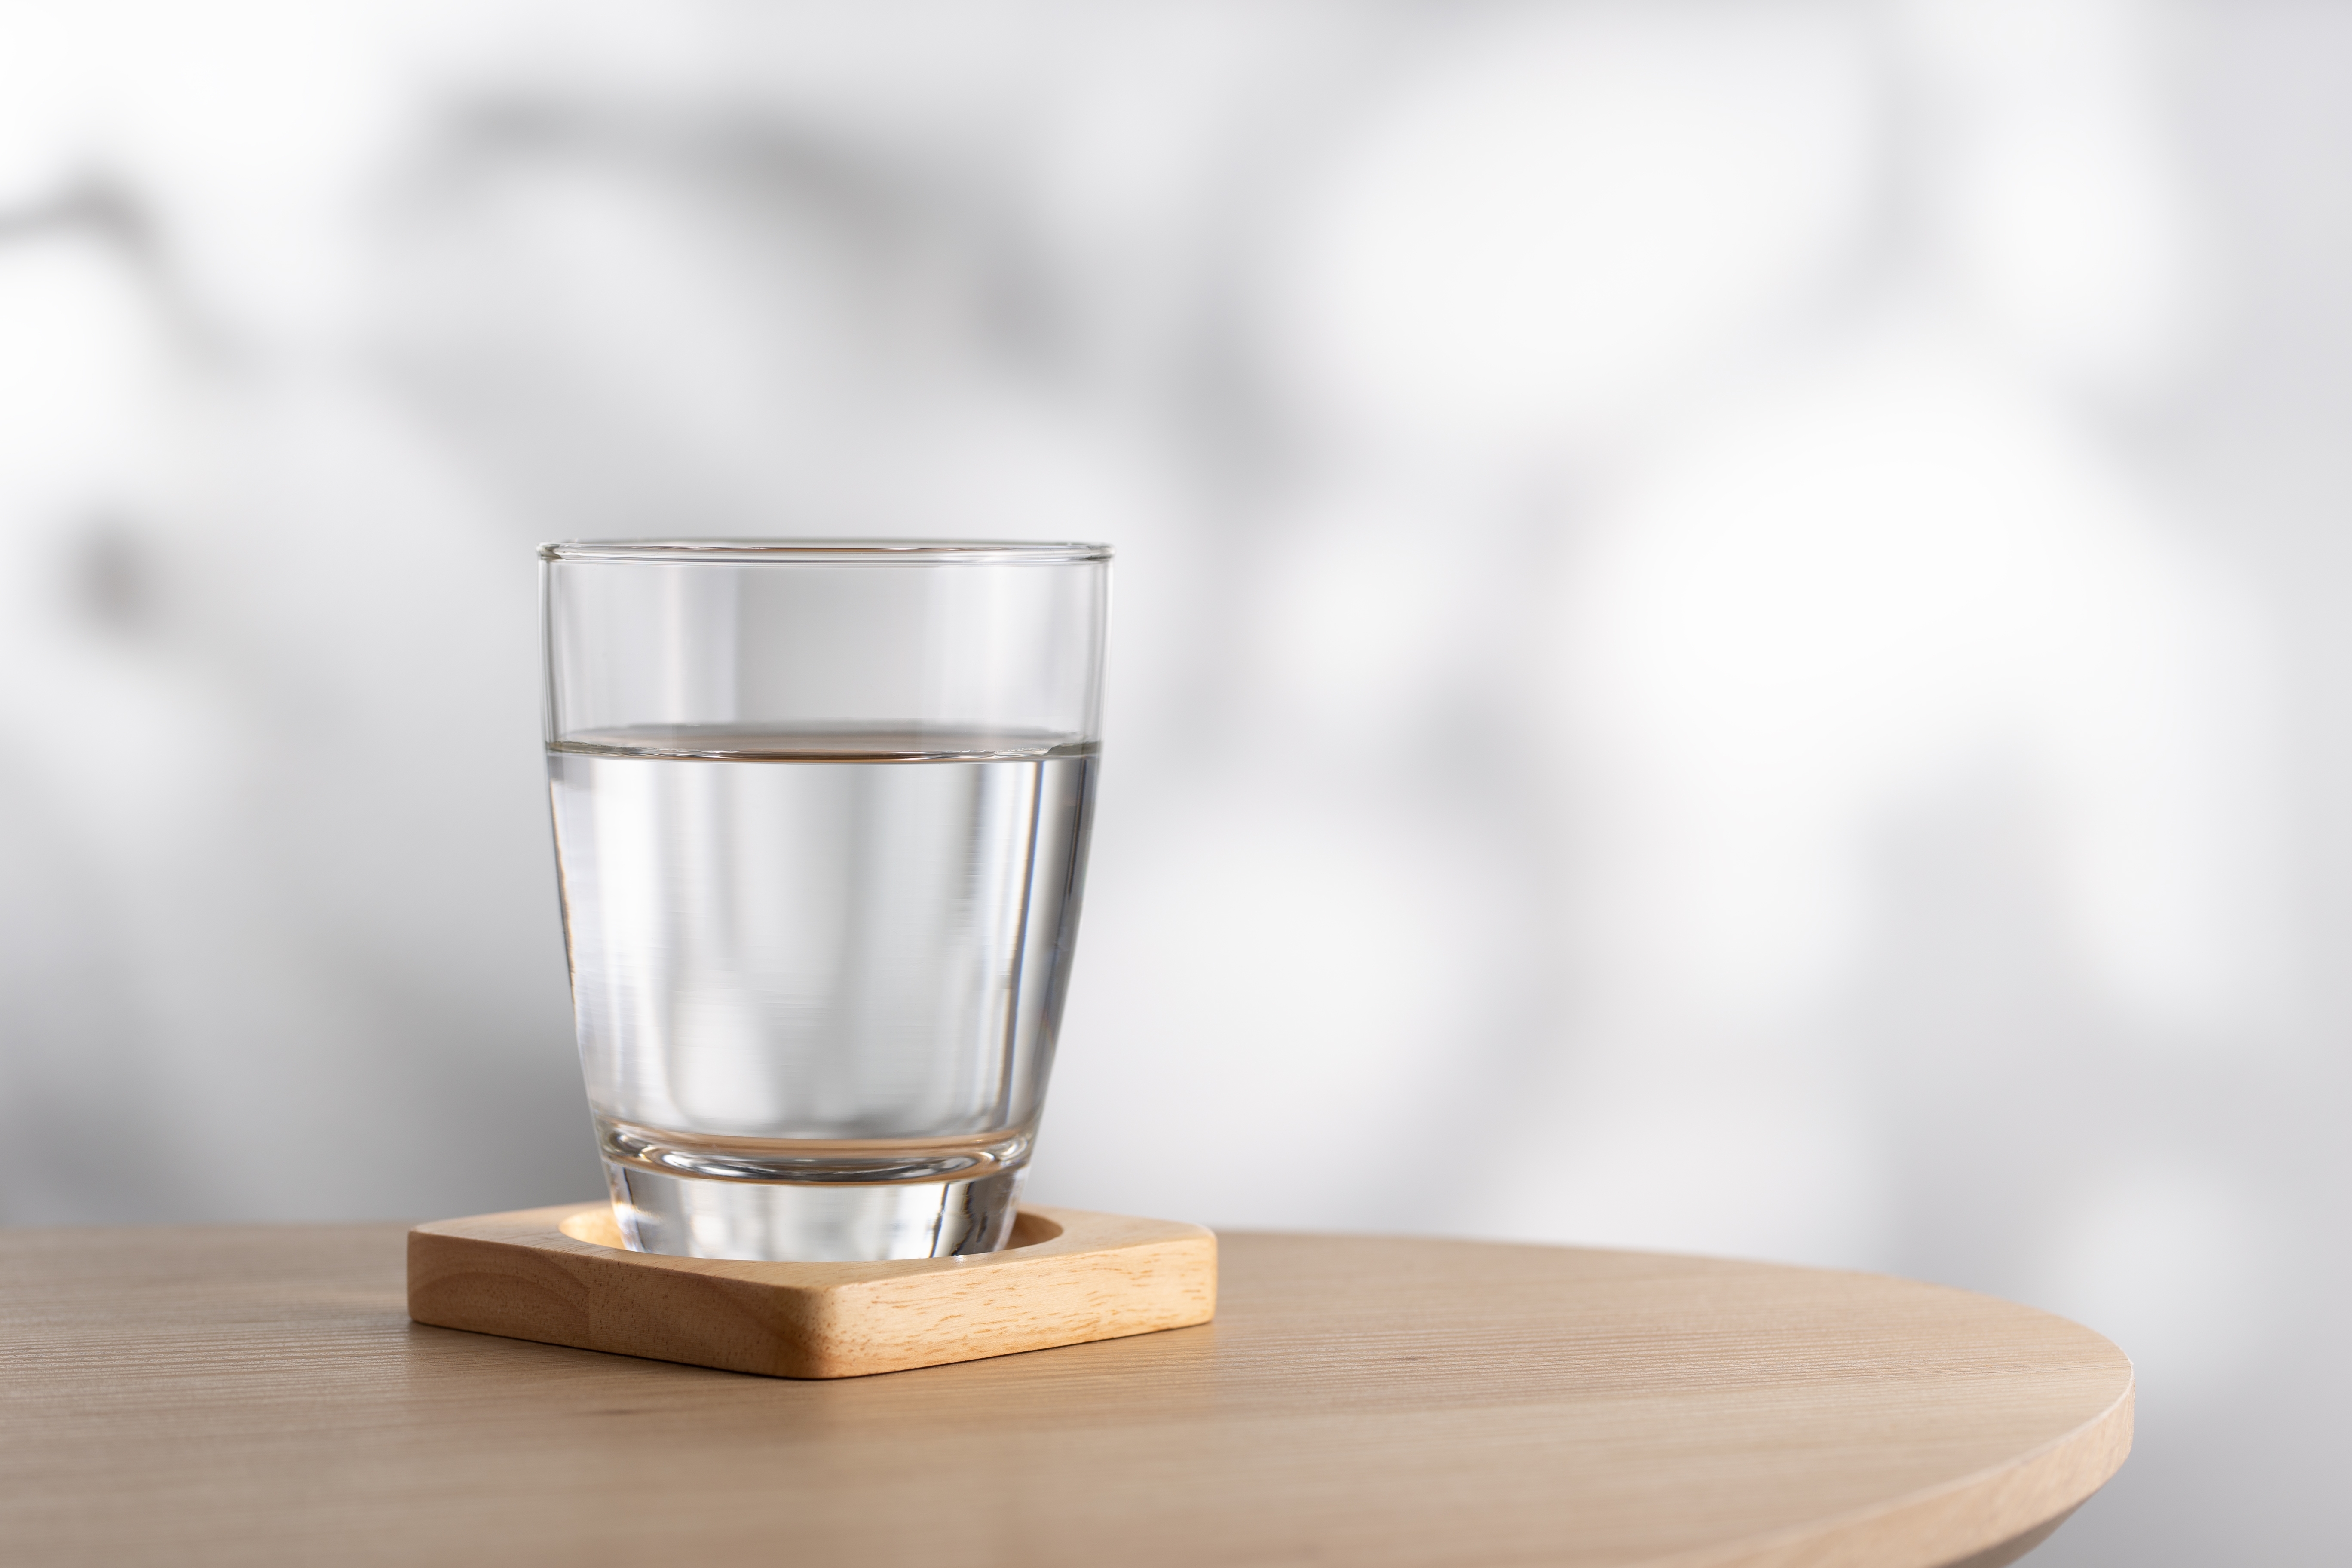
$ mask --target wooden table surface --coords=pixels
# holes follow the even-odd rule
[[[2075,1324],[1978,1296],[1880,1278],[1641,1254],[1432,1241],[1227,1234],[1219,1319],[1198,1328],[837,1383],[780,1382],[412,1325],[403,1311],[403,1226],[0,1231],[0,1558],[12,1564],[433,1563],[997,1564],[1768,1564],[1910,1568],[2008,1562],[2114,1473],[2130,1443],[2131,1369],[2116,1347]]]

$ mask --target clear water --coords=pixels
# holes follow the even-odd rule
[[[780,732],[710,727],[633,730],[575,737],[549,748],[551,786],[580,1051],[624,1235],[645,1250],[724,1257],[902,1258],[992,1250],[1003,1244],[1046,1085],[1078,913],[1096,762],[1093,746],[1035,737],[852,731]]]

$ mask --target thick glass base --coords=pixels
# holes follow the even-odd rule
[[[607,1158],[604,1163],[620,1232],[632,1250],[677,1256],[750,1260],[862,1261],[957,1256],[1001,1250],[1010,1235],[1024,1168],[991,1163],[977,1179],[893,1182],[867,1184],[761,1181],[676,1174],[641,1163]]]

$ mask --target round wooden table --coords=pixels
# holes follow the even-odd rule
[[[1987,1568],[2027,1551],[2119,1468],[2129,1444],[2133,1375],[2116,1348],[2078,1325],[1980,1296],[1883,1278],[1633,1253],[1415,1240],[1227,1234],[1219,1318],[1199,1328],[835,1383],[780,1382],[414,1325],[403,1311],[403,1227],[0,1231],[0,1538],[11,1563],[314,1563],[1054,1564],[1783,1564]]]

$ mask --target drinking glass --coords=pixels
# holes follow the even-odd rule
[[[549,783],[578,1040],[598,1142],[622,1235],[635,1250],[726,1258],[877,1259],[986,1253],[1004,1246],[1037,1127],[1070,972],[1098,762],[1099,687],[1110,550],[1098,544],[940,542],[687,541],[559,543],[541,548]]]

